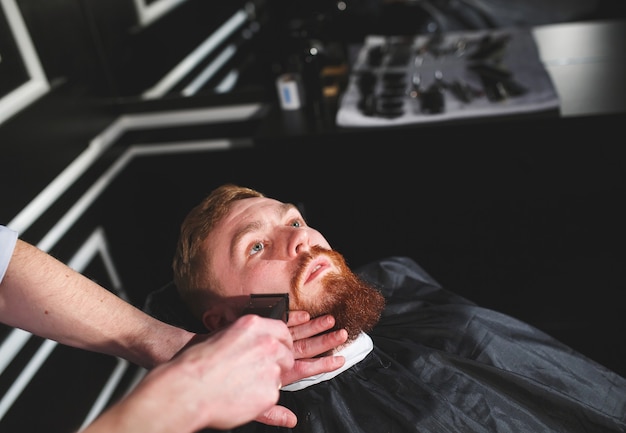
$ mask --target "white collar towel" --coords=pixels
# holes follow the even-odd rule
[[[345,364],[340,368],[330,372],[323,373],[305,378],[290,384],[282,387],[281,390],[286,391],[295,391],[303,389],[307,387],[333,378],[357,363],[364,359],[366,355],[370,353],[373,348],[373,343],[371,339],[366,333],[362,332],[354,341],[337,352],[333,355],[345,356]]]

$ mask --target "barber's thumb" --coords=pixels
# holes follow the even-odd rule
[[[260,415],[256,419],[258,422],[272,426],[277,426],[282,427],[293,428],[297,423],[297,418],[295,414],[290,410],[282,406],[276,405],[271,408]]]

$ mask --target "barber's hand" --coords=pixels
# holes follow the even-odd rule
[[[332,328],[335,324],[334,318],[330,315],[321,316],[312,320],[306,311],[290,311],[288,324],[292,337],[295,362],[294,368],[282,375],[283,384],[289,384],[306,377],[334,370],[343,366],[345,360],[343,356],[330,356],[330,351],[345,343],[348,337],[347,331],[343,329],[320,335],[319,334]]]
[[[335,370],[345,364],[344,356],[319,356],[346,342],[348,333],[344,330],[339,330],[319,335],[333,327],[335,323],[334,318],[328,314],[311,320],[308,312],[292,310],[289,314],[288,326],[293,342],[292,350],[295,361],[291,369],[283,370],[281,378],[281,384],[286,385],[310,376]],[[293,428],[297,422],[297,417],[293,412],[282,406],[276,405],[256,417],[256,421],[269,425]],[[197,344],[207,338],[207,334],[198,334],[180,351],[183,352],[189,347]],[[273,319],[263,319],[276,322],[283,323]]]
[[[287,327],[283,322],[248,314],[224,329],[209,336],[198,336],[169,362],[156,367],[137,387],[146,387],[159,381],[170,386],[162,386],[159,392],[169,404],[161,409],[169,414],[179,412],[177,420],[182,427],[193,421],[191,432],[206,427],[218,429],[230,429],[250,421],[265,413],[270,413],[275,425],[294,426],[297,420],[294,414],[284,407],[277,407],[271,410],[278,401],[280,387],[285,373],[293,369],[294,363],[292,338]]]
[[[318,356],[327,352],[346,342],[348,335],[344,329],[321,335],[319,334],[332,328],[335,323],[333,316],[327,315],[310,320],[310,315],[304,311],[290,311],[288,324],[293,340],[293,348],[295,360],[293,368],[284,372],[282,376],[282,384],[287,385],[300,379],[325,372],[332,371],[344,365],[346,359],[342,356]],[[256,421],[269,425],[288,427],[294,427],[297,421],[294,414],[286,408],[278,405],[256,418]]]
[[[293,340],[294,368],[283,373],[282,380],[283,385],[290,384],[298,380],[318,374],[333,371],[343,366],[345,362],[344,356],[332,356],[330,352],[347,341],[348,335],[346,330],[342,329],[322,334],[332,328],[335,324],[334,318],[330,315],[321,316],[311,320],[308,312],[299,310],[291,310],[289,314],[288,326]]]

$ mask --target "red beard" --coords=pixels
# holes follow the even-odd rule
[[[363,281],[350,270],[341,254],[335,251],[313,246],[309,254],[303,256],[297,271],[292,279],[293,297],[290,308],[297,310],[305,310],[314,318],[330,313],[335,319],[335,325],[333,329],[346,329],[348,333],[348,342],[352,341],[362,332],[369,332],[379,320],[385,304],[384,298],[378,290]],[[320,254],[327,256],[339,270],[338,272],[331,272],[323,278],[322,283],[324,287],[322,296],[317,297],[314,301],[303,301],[298,295],[297,282],[301,280],[302,274],[313,259]]]

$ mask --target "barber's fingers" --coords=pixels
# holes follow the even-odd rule
[[[293,383],[301,379],[323,373],[330,372],[342,367],[345,363],[345,357],[341,356],[326,356],[314,358],[296,360],[292,369],[282,375],[282,382],[284,385]]]
[[[294,367],[282,375],[283,384],[289,384],[306,377],[335,370],[345,364],[345,359],[340,356],[319,356],[332,353],[332,351],[346,342],[348,335],[344,329],[331,332],[326,332],[334,326],[335,322],[333,317],[329,315],[323,316],[307,321],[308,313],[299,311],[290,312],[289,329],[294,340],[293,345],[293,351],[295,360]]]
[[[323,332],[330,330],[335,324],[335,318],[331,315],[324,315],[311,320],[308,312],[300,311],[291,311],[288,324],[293,341],[296,341],[317,335]]]
[[[291,310],[289,314],[287,324],[290,328],[294,326],[302,324],[310,321],[310,315],[307,311],[301,310]]]
[[[293,346],[293,339],[289,329],[282,321],[274,319],[263,318],[256,315],[246,315],[241,317],[230,326],[231,329],[236,330],[240,329],[251,330],[252,332],[266,334],[270,335],[277,339],[287,347],[291,349]]]
[[[329,315],[325,315],[312,320],[289,328],[293,339],[294,355],[295,359],[310,358],[325,353],[337,347],[346,342],[348,336],[346,330],[339,330],[328,333],[325,333],[334,326],[335,322],[333,317]]]

